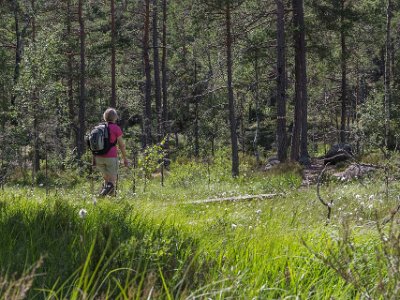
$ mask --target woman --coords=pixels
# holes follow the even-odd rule
[[[103,196],[115,194],[115,190],[118,174],[118,154],[116,145],[117,145],[122,155],[124,166],[128,166],[129,164],[126,153],[126,149],[125,144],[122,137],[123,134],[121,128],[115,123],[118,119],[118,115],[115,109],[109,108],[104,112],[103,117],[104,121],[108,123],[109,130],[110,136],[110,143],[117,143],[105,154],[95,156],[95,165],[101,172],[103,176],[104,180],[103,188],[100,193],[100,196]]]

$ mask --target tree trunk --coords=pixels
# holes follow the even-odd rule
[[[295,63],[295,75],[296,79],[295,88],[295,112],[292,139],[291,160],[299,160],[304,164],[309,164],[309,157],[307,148],[308,144],[307,133],[308,129],[307,114],[307,87],[306,64],[305,32],[304,20],[303,0],[292,0],[293,10],[293,17],[295,30],[294,31]],[[300,149],[300,157],[299,154],[299,147]]]
[[[37,174],[40,169],[40,151],[39,140],[38,104],[38,93],[36,85],[37,85],[36,78],[36,71],[37,67],[36,63],[33,63],[32,70],[33,70],[32,75],[34,84],[32,93],[33,123],[33,175]],[[36,49],[36,31],[35,8],[35,0],[31,0],[32,12],[33,10],[33,16],[31,21],[32,27],[32,40],[33,48]]]
[[[144,132],[145,137],[144,138],[144,147],[148,147],[152,144],[151,123],[151,75],[149,55],[149,36],[150,14],[150,7],[149,0],[145,0],[145,14],[143,38],[143,60],[145,77],[144,102],[143,122]]]
[[[162,134],[163,136],[167,135],[170,131],[168,124],[168,111],[167,84],[168,80],[167,76],[167,0],[163,0],[163,15],[162,38],[162,61],[161,65],[162,73],[162,130],[163,130]],[[168,149],[169,145],[168,140],[168,136],[165,142],[165,148]]]
[[[198,113],[199,107],[198,100],[196,97],[195,102],[195,115],[194,134],[194,153],[195,157],[199,157],[200,152],[199,133],[199,111]]]
[[[235,103],[232,82],[232,64],[233,66],[232,57],[232,45],[231,22],[231,11],[230,4],[228,3],[225,11],[226,23],[226,40],[227,62],[227,78],[228,100],[229,113],[230,129],[231,140],[232,156],[232,176],[235,177],[239,176],[239,165],[238,146],[236,126]]]
[[[117,102],[116,97],[116,44],[115,37],[116,33],[115,28],[115,0],[111,0],[111,53],[111,96],[110,107],[116,108],[115,107]]]
[[[198,92],[196,88],[194,88],[193,93],[193,99],[195,106],[195,110],[194,115],[195,113],[194,120],[194,153],[195,157],[199,157],[200,148],[199,143],[199,115],[198,111],[199,107],[199,97]],[[194,65],[194,83],[196,87],[197,85],[197,64],[195,60]]]
[[[23,49],[22,35],[19,24],[19,15],[20,9],[19,5],[18,0],[13,0],[14,19],[15,25],[16,42],[15,53],[15,63],[14,70],[13,83],[15,87],[18,82],[18,81],[20,73],[20,65],[22,57],[22,47]],[[15,106],[16,96],[15,92],[12,92],[11,102],[11,106],[14,107]]]
[[[293,32],[293,36],[295,52],[295,88],[294,111],[294,119],[292,132],[291,145],[291,154],[290,158],[294,161],[298,161],[299,159],[300,140],[301,128],[302,111],[301,106],[302,104],[300,82],[301,71],[299,54],[300,52],[300,39],[301,41],[300,33],[298,5],[298,0],[292,0],[293,12],[293,21],[295,30]]]
[[[59,158],[61,158],[62,159],[57,162],[57,166],[59,170],[65,170],[65,164],[63,163],[65,160],[67,147],[65,147],[65,133],[63,129],[65,123],[64,122],[64,106],[62,100],[60,101],[57,97],[56,103],[57,111],[56,113],[57,121],[55,133],[56,139],[56,143],[55,150]],[[48,149],[46,144],[46,154]]]
[[[384,98],[384,103],[385,125],[385,147],[389,147],[390,120],[390,116],[391,94],[391,59],[390,55],[391,49],[391,29],[392,9],[392,5],[391,0],[387,0],[386,13],[386,37],[385,58],[384,81],[385,91]]]
[[[300,162],[304,165],[310,165],[310,159],[308,151],[308,104],[307,81],[307,72],[306,51],[305,32],[304,15],[303,0],[298,0],[298,8],[299,26],[300,30],[299,35],[300,35],[299,60],[301,65],[300,76],[301,98],[301,107],[302,111],[301,126],[301,131],[300,154]]]
[[[242,154],[246,153],[245,131],[245,125],[244,121],[245,117],[244,116],[245,112],[245,108],[244,108],[246,100],[245,98],[245,94],[243,93],[240,94],[238,91],[236,98],[238,102],[238,111],[234,113],[237,116],[236,121],[236,128],[239,129],[240,127],[240,134],[241,135],[237,134],[237,140],[240,141]]]
[[[154,79],[155,99],[157,119],[157,140],[159,143],[162,139],[162,110],[161,87],[160,75],[159,58],[159,47],[158,40],[159,36],[158,31],[158,0],[153,0],[153,26],[152,30],[153,36],[153,53],[154,75]]]
[[[68,111],[68,115],[70,124],[70,128],[73,129],[69,132],[70,138],[74,138],[74,143],[77,148],[78,135],[78,130],[77,126],[75,122],[75,106],[73,94],[74,75],[73,72],[73,48],[70,43],[70,39],[72,36],[71,23],[72,23],[71,0],[68,0],[67,5],[67,20],[66,18],[67,26],[68,45],[67,56],[67,93]]]
[[[34,145],[33,154],[33,175],[37,174],[37,173],[40,169],[40,159],[39,140],[39,132],[38,125],[37,112],[36,114],[35,109],[34,107],[33,120],[33,147]]]
[[[77,156],[80,160],[84,152],[85,120],[86,89],[85,84],[86,71],[85,64],[85,32],[83,10],[83,0],[79,0],[78,5],[79,28],[80,44],[80,83],[79,106],[78,117],[79,127],[78,131],[77,152]]]
[[[341,114],[340,137],[340,142],[345,144],[346,140],[346,122],[347,100],[347,66],[346,57],[347,55],[345,30],[344,25],[344,10],[345,0],[341,0],[341,6],[340,27],[341,49]]]
[[[286,125],[286,86],[285,51],[285,35],[284,12],[284,5],[283,0],[276,0],[277,10],[277,146],[278,160],[282,162],[287,159],[287,148]]]
[[[258,53],[256,53],[255,62],[254,60],[255,81],[255,94],[256,114],[256,129],[253,141],[253,146],[254,154],[256,158],[257,165],[259,164],[260,154],[259,156],[258,145],[258,139],[260,128],[260,118],[259,113],[260,109],[259,96],[259,80],[258,59]],[[243,120],[242,118],[242,122],[243,124]]]

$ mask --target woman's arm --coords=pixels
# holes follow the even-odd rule
[[[129,164],[129,162],[127,158],[126,149],[125,143],[121,135],[117,139],[118,148],[119,148],[122,154],[123,162],[124,160],[124,165],[127,167]]]

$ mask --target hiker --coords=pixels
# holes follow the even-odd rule
[[[121,129],[116,123],[118,117],[117,112],[114,108],[109,108],[104,112],[103,117],[104,121],[107,122],[109,130],[109,135],[110,149],[104,154],[100,154],[94,155],[94,164],[98,170],[100,170],[103,176],[104,180],[100,196],[115,195],[116,191],[116,187],[118,175],[118,168],[119,160],[118,162],[117,144],[122,155],[124,166],[128,167],[129,163],[127,159],[126,149],[125,144],[122,137],[123,134]]]

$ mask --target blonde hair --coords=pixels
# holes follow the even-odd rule
[[[109,122],[116,122],[118,118],[118,116],[117,111],[113,108],[109,108],[104,112],[103,117],[104,121]]]

